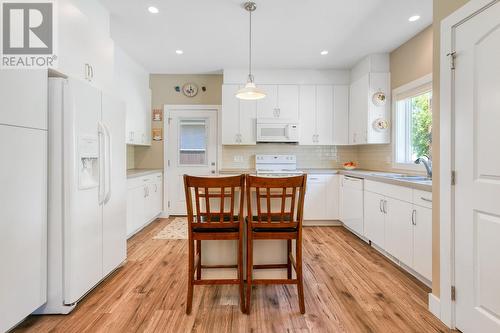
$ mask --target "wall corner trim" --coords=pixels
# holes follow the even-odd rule
[[[441,319],[441,313],[440,300],[438,297],[431,293],[429,293],[428,296],[428,308],[431,313],[436,317],[439,319]]]

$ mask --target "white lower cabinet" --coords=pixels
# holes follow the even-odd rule
[[[428,280],[432,280],[432,209],[419,206],[414,206],[415,211],[413,217],[414,228],[413,229],[413,269],[418,272]]]
[[[132,178],[128,180],[127,200],[127,239],[133,235],[155,219],[163,210],[162,203],[163,177],[161,173],[156,173],[144,176]]]
[[[410,203],[390,198],[385,198],[385,210],[386,214],[385,221],[385,250],[402,262],[406,265],[412,267],[413,249],[413,232],[412,217],[413,205]]]
[[[376,193],[365,191],[364,194],[364,236],[368,239],[373,243],[382,248],[385,248],[385,214],[383,210],[384,202],[385,198],[381,195]]]
[[[339,194],[338,190],[339,186],[339,175],[312,174],[308,174],[307,187],[304,205],[304,220],[335,220],[339,218]]]
[[[364,236],[379,248],[429,281],[432,280],[432,193],[393,185],[366,180],[364,195],[364,221],[365,225]]]

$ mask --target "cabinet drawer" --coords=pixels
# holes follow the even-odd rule
[[[316,174],[308,174],[307,177],[307,182],[310,183],[325,183],[329,181],[333,176],[334,175]]]
[[[152,175],[147,175],[147,176],[131,178],[132,179],[128,179],[127,184],[127,188],[130,189],[136,188],[150,183],[155,179]]]
[[[413,203],[416,205],[428,208],[432,208],[432,192],[423,191],[419,190],[413,190]]]
[[[389,197],[408,202],[413,202],[413,189],[409,188],[378,182],[375,181],[365,180],[365,189],[368,191],[380,194]]]
[[[363,190],[363,184],[364,180],[363,179],[346,176],[343,176],[342,185],[344,187],[350,188],[356,190]]]

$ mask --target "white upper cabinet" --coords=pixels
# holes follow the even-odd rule
[[[299,99],[300,103],[299,105],[300,113],[299,122],[300,126],[299,131],[299,145],[312,145],[316,144],[316,86],[312,85],[301,85],[299,88]]]
[[[321,145],[333,145],[334,110],[333,103],[333,94],[334,86],[325,86],[321,85],[316,87],[316,144]]]
[[[366,75],[351,84],[350,91],[349,129],[349,144],[353,145],[358,144],[367,144],[367,125],[368,103],[369,75]]]
[[[295,121],[299,119],[299,85],[278,85],[278,99],[277,110],[278,118],[289,119]]]
[[[256,128],[257,106],[257,102],[249,100],[239,100],[239,144],[250,145],[256,145]],[[233,98],[237,99],[236,98],[233,94]]]
[[[349,103],[348,99],[349,95],[349,90],[348,86],[319,85],[301,85],[299,88],[299,115],[300,133],[299,144],[304,145],[324,145],[347,144],[348,111]]]
[[[237,85],[223,85],[222,90],[222,144],[227,145],[241,144],[248,145],[256,145],[256,125],[257,103],[256,101],[251,101],[241,100],[235,97],[235,93],[243,86]]]
[[[391,96],[390,87],[389,60],[388,53],[368,56],[354,67],[351,72],[350,98],[349,113],[349,145],[366,144],[379,144],[390,143],[390,125],[383,129],[377,124],[384,123],[390,124]],[[381,100],[374,97],[380,94],[384,95]]]
[[[266,93],[266,97],[257,101],[257,114],[258,118],[278,118],[277,108],[278,108],[278,85],[259,85],[257,86]]]
[[[106,91],[111,91],[113,80],[113,69],[114,43],[110,37],[109,32],[109,14],[100,2],[96,0],[80,1],[82,0],[62,0],[58,2],[59,37],[58,58],[58,66],[55,70],[65,75],[85,80],[94,86]]]
[[[127,55],[121,48],[116,47],[114,58],[115,68],[113,90],[114,94],[125,102],[126,114],[126,143],[134,145],[151,145],[151,91],[149,87],[149,76],[148,72]]]
[[[244,85],[239,81],[244,75],[244,71],[236,70],[224,70],[224,83],[222,91],[222,144],[256,144],[256,119],[273,119],[277,122],[291,122],[299,124],[299,145],[344,145],[349,144],[349,71],[309,71],[305,70],[275,71],[271,70],[257,72],[256,77],[264,83],[257,83],[258,87],[266,93],[266,97],[256,101],[250,101],[236,100],[235,95],[236,91]]]
[[[266,98],[257,101],[257,114],[259,118],[275,118],[297,120],[299,115],[299,89],[298,85],[259,85],[259,87],[266,92]]]
[[[334,94],[333,101],[334,105],[333,107],[334,111],[333,120],[333,145],[345,145],[349,144],[349,85],[344,86],[334,86]]]

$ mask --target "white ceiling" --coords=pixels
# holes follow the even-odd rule
[[[391,51],[432,23],[432,0],[256,0],[258,8],[253,15],[253,37],[254,45],[253,60],[255,68],[275,69],[334,69],[349,68],[363,57],[371,53]],[[225,68],[237,68],[246,67],[248,62],[248,14],[242,7],[243,0],[100,0],[112,12],[111,33],[115,42],[152,73],[206,73],[219,72]],[[160,14],[150,14],[146,8],[152,5],[159,8]],[[407,19],[416,13],[422,17],[419,21],[411,23]],[[320,50],[329,50],[329,55],[321,56]],[[184,55],[175,54],[176,49],[183,49]]]

